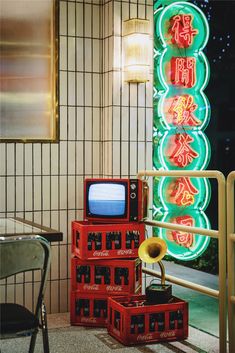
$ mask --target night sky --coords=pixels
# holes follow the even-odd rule
[[[210,30],[210,36],[207,46],[204,51],[210,63],[210,69],[211,75],[208,85],[204,91],[210,101],[211,109],[211,120],[205,132],[210,141],[211,147],[211,161],[206,169],[216,169],[222,171],[226,177],[230,171],[235,170],[235,0],[226,1],[208,0],[196,0],[192,2],[200,7],[205,14],[209,22]],[[211,201],[206,212],[210,220],[213,229],[218,228],[217,211],[217,181],[211,180],[212,197]]]
[[[216,169],[221,170],[226,176],[230,171],[235,170],[235,0],[226,1],[208,0],[195,0],[193,2],[202,9],[209,21],[210,31],[210,36],[208,44],[205,51],[210,63],[211,77],[205,92],[209,99],[211,106],[211,119],[206,131],[211,143],[211,161],[207,169]]]

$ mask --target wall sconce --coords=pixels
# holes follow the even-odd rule
[[[137,83],[143,83],[149,81],[150,59],[150,20],[140,19],[134,18],[123,22],[123,32],[124,60],[124,80],[128,82]]]

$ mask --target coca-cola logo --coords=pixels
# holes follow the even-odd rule
[[[103,257],[109,256],[109,251],[108,250],[104,250],[102,251],[95,251],[93,252],[93,256],[105,256]]]
[[[110,286],[106,286],[106,290],[109,291],[122,291],[122,287],[120,286],[112,286],[108,285]]]
[[[112,330],[115,335],[120,336],[120,331],[119,331],[115,328],[112,329]]]
[[[151,334],[147,334],[143,335],[138,335],[137,337],[137,341],[145,341],[153,339],[153,335]]]
[[[162,338],[174,337],[176,335],[175,331],[172,331],[168,332],[162,332],[160,335],[161,339]]]
[[[84,284],[83,287],[84,290],[96,290],[94,291],[99,290],[99,285],[95,284],[91,285],[87,284]]]
[[[96,323],[97,321],[97,319],[92,317],[82,317],[81,320],[81,322],[86,323]]]
[[[133,250],[129,249],[127,250],[119,250],[117,251],[117,255],[129,255],[133,254]]]

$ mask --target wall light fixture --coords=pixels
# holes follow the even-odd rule
[[[124,63],[123,67],[124,73],[124,81],[138,83],[143,83],[149,81],[150,59],[150,46],[151,48],[150,39],[150,21],[144,19],[132,18],[134,19],[127,20],[123,22],[123,37],[124,55],[123,59]]]

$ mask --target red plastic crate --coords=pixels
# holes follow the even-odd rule
[[[89,294],[82,292],[75,291],[71,291],[70,302],[70,319],[71,325],[85,326],[102,327],[107,327],[107,303],[108,297],[104,295],[96,294]]]
[[[142,281],[142,264],[140,259],[112,260],[106,260],[84,261],[74,256],[71,260],[71,289],[81,291],[88,293],[96,293],[108,295],[122,295],[135,294],[140,293]]]
[[[113,298],[109,297],[108,302],[108,332],[119,341],[126,345],[130,345],[151,342],[156,342],[176,340],[181,340],[188,337],[188,303],[176,297],[172,297],[171,301],[166,304],[150,305],[146,305],[145,298],[146,298],[143,294],[142,296],[120,297]]]
[[[97,224],[87,221],[72,221],[72,253],[80,258],[84,260],[106,258],[106,259],[117,258],[133,258],[138,257],[138,251],[139,245],[145,240],[145,227],[144,223],[136,223],[112,224]]]

